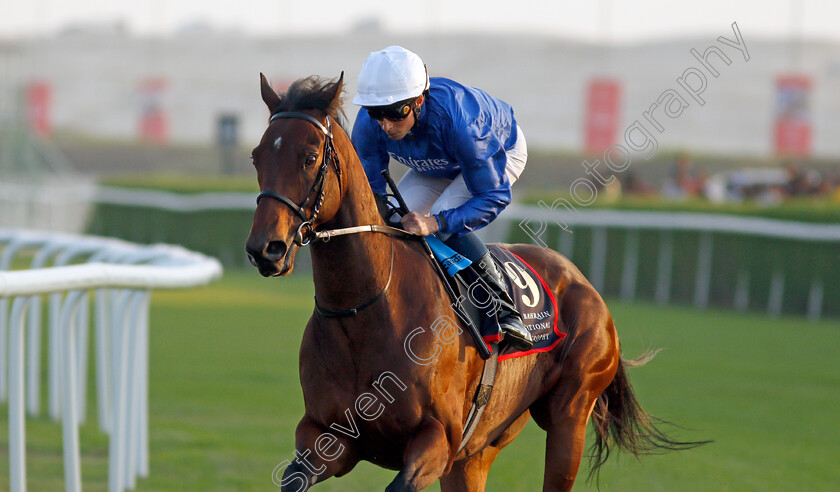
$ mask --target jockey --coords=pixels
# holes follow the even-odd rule
[[[506,290],[504,282],[485,244],[474,232],[492,221],[511,201],[511,186],[520,176],[527,159],[526,141],[516,122],[511,106],[481,90],[441,77],[429,78],[424,64],[417,54],[398,46],[391,46],[370,54],[361,70],[353,103],[362,107],[357,114],[351,138],[382,211],[385,201],[386,183],[380,172],[388,167],[391,158],[409,167],[398,187],[410,211],[400,220],[405,230],[422,235],[435,234],[451,248],[471,260],[477,271],[492,289],[497,302],[500,325],[505,341],[525,350],[533,346],[533,340]]]

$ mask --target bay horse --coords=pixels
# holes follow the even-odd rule
[[[299,367],[305,412],[295,432],[294,460],[282,463],[282,491],[307,491],[314,483],[350,472],[361,459],[398,472],[386,492],[419,491],[439,480],[442,492],[484,491],[489,469],[500,450],[515,439],[530,417],[547,433],[543,491],[568,491],[573,487],[582,457],[587,422],[592,419],[595,431],[592,471],[599,469],[615,446],[636,454],[686,448],[697,444],[674,441],[659,430],[640,407],[629,384],[612,318],[601,296],[570,261],[557,252],[534,245],[504,245],[526,261],[545,281],[556,297],[559,320],[568,336],[552,350],[500,362],[490,403],[466,447],[459,451],[464,426],[484,363],[466,332],[449,344],[440,344],[440,333],[413,337],[413,352],[424,354],[440,353],[433,364],[420,365],[406,356],[404,340],[417,327],[429,328],[443,315],[457,319],[440,277],[419,242],[369,230],[311,241],[316,306],[301,340]],[[319,232],[365,225],[384,226],[365,172],[341,121],[343,74],[337,81],[311,77],[294,82],[285,94],[277,95],[261,73],[261,92],[272,118],[252,156],[261,190],[245,251],[263,276],[286,276],[293,270],[296,253]]]

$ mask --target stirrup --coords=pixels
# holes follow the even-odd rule
[[[518,318],[514,318],[515,321],[519,321],[519,323],[512,322],[508,319],[500,319],[499,323],[500,323],[502,333],[504,334],[502,340],[513,347],[522,350],[529,350],[533,348],[534,342],[530,332],[524,326]],[[505,318],[509,318],[512,316],[508,316]]]

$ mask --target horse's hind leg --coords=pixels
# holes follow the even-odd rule
[[[587,421],[600,391],[583,388],[557,388],[531,409],[533,416],[538,425],[547,431],[543,491],[548,492],[570,491],[576,479],[583,452]],[[566,379],[566,384],[574,384]]]
[[[543,492],[570,491],[575,481],[584,449],[586,426],[596,400],[613,378],[619,362],[618,342],[612,321],[601,300],[591,288],[582,286],[571,292],[566,292],[563,301],[565,312],[576,319],[563,322],[574,321],[576,336],[560,369],[560,377],[552,389],[530,407],[532,416],[537,424],[547,432],[544,480]]]

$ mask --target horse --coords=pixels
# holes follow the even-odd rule
[[[439,480],[442,492],[484,491],[489,469],[499,452],[516,438],[530,417],[547,433],[543,491],[568,491],[573,487],[582,458],[587,422],[592,420],[595,431],[591,473],[597,471],[615,447],[637,454],[682,449],[699,444],[675,441],[663,433],[639,405],[628,380],[614,323],[603,299],[571,261],[555,251],[528,244],[503,245],[537,271],[556,297],[558,322],[569,334],[554,350],[500,362],[491,399],[468,444],[459,450],[466,419],[485,363],[468,335],[452,336],[449,344],[440,343],[442,329],[412,338],[414,353],[438,355],[432,364],[419,364],[406,356],[405,339],[418,327],[429,328],[442,317],[458,319],[431,259],[418,241],[388,233],[361,163],[342,125],[343,74],[332,81],[313,76],[294,82],[284,94],[277,94],[261,73],[261,95],[272,117],[252,156],[260,191],[246,248],[249,259],[263,277],[286,276],[293,270],[296,254],[305,244],[310,246],[316,306],[302,336],[298,366],[306,410],[295,431],[294,461],[286,461],[278,476],[282,491],[305,491],[318,482],[349,473],[361,459],[398,472],[385,492],[419,491]]]

